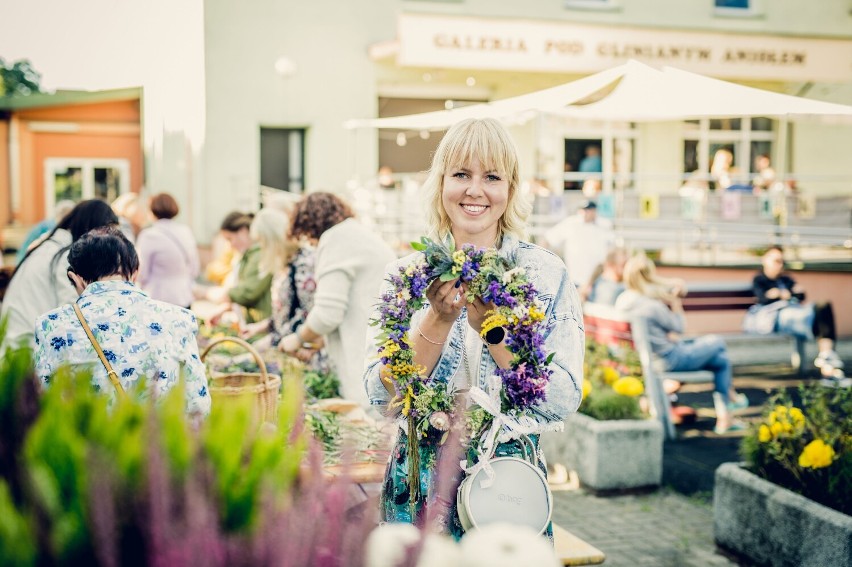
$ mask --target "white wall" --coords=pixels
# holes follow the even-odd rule
[[[206,111],[208,130],[204,167],[206,193],[214,198],[205,202],[206,230],[212,234],[227,211],[236,208],[252,208],[257,205],[259,178],[259,130],[261,126],[307,128],[306,149],[306,179],[308,189],[342,190],[352,174],[374,175],[377,150],[375,136],[355,135],[342,127],[343,121],[356,117],[375,116],[377,101],[374,65],[366,50],[373,43],[394,38],[395,16],[390,1],[340,2],[332,0],[314,0],[310,2],[288,2],[266,0],[238,3],[222,0],[211,0],[205,3],[207,103]],[[295,63],[295,73],[285,78],[277,74],[273,65],[282,55]]]

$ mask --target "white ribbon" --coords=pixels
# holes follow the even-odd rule
[[[565,425],[561,422],[547,423],[543,424],[528,415],[510,416],[501,412],[500,393],[502,386],[502,382],[499,376],[493,375],[486,380],[486,391],[476,387],[472,387],[469,392],[469,398],[472,403],[479,406],[493,417],[489,430],[485,433],[477,461],[474,465],[467,467],[467,460],[460,461],[460,466],[469,476],[473,476],[481,470],[485,472],[485,476],[480,482],[481,488],[488,488],[493,484],[495,474],[490,463],[498,444],[507,442],[527,435],[541,433],[545,431],[561,431]]]

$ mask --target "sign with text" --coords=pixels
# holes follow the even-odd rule
[[[588,73],[600,71],[634,59],[659,67],[667,65],[707,75],[725,78],[847,82],[852,71],[852,40],[798,38],[753,34],[719,33],[588,25],[571,23],[417,14],[400,14],[398,21],[399,52],[398,63],[405,66]]]
[[[742,202],[742,194],[739,192],[729,192],[731,191],[722,193],[721,198],[721,217],[728,220],[735,220],[741,218]]]
[[[615,217],[615,202],[613,193],[601,193],[597,198],[597,213],[599,217],[611,219]]]
[[[643,219],[655,219],[659,217],[659,194],[642,194],[640,197],[640,205],[639,216]]]
[[[681,197],[681,218],[685,220],[700,220],[702,213],[703,195],[685,195]]]

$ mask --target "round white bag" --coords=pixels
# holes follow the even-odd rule
[[[479,482],[488,477],[482,468],[474,474],[466,477],[459,487],[457,495],[457,505],[460,522],[466,531],[495,523],[505,523],[528,526],[540,534],[544,532],[550,522],[552,511],[552,495],[545,477],[538,467],[525,460],[515,457],[501,457],[490,460],[490,465],[494,473],[493,484],[484,489]]]

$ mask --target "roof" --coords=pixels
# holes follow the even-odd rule
[[[93,91],[71,90],[61,90],[50,93],[39,93],[22,96],[21,95],[0,97],[0,111],[12,111],[28,109],[81,104],[89,104],[142,99],[143,87],[131,87],[127,88]]]

